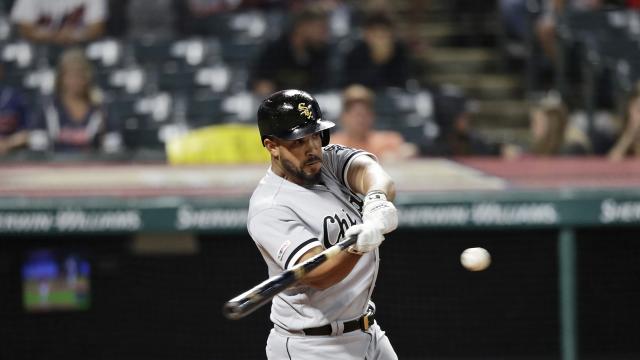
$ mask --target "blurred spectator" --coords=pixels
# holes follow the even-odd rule
[[[547,95],[536,105],[531,110],[529,114],[530,128],[530,146],[524,150],[519,146],[510,144],[503,146],[502,151],[503,158],[517,158],[523,155],[541,156],[584,155],[592,153],[592,147],[587,134],[578,127],[572,124],[567,107],[562,101],[559,95],[551,93]]]
[[[410,64],[407,46],[395,36],[393,23],[389,15],[383,12],[376,11],[366,15],[363,24],[362,39],[357,41],[346,56],[344,76],[346,85],[359,84],[375,89],[394,86],[404,88],[409,77],[409,68]]]
[[[590,11],[600,9],[603,4],[603,0],[545,0],[543,3],[543,10],[541,15],[536,22],[535,27],[535,32],[545,55],[549,60],[556,60],[556,31],[558,20],[568,6],[568,11]]]
[[[127,36],[135,38],[147,37],[158,38],[164,38],[173,37],[189,24],[185,17],[187,5],[185,0],[109,0],[109,16],[106,24],[107,32],[110,36],[121,37]]]
[[[493,46],[493,37],[484,35],[493,33],[492,23],[485,21],[489,17],[494,18],[497,6],[496,1],[458,0],[452,0],[451,3],[452,12],[450,12],[453,20],[461,33],[457,38],[455,44],[459,46]]]
[[[4,155],[15,149],[21,148],[27,144],[28,138],[27,125],[28,127],[28,112],[26,100],[22,94],[16,89],[6,86],[2,84],[3,72],[2,64],[0,64],[0,156]]]
[[[640,157],[640,82],[638,82],[628,98],[626,106],[624,110],[622,131],[615,145],[609,153],[609,158],[614,161],[619,161],[627,156]]]
[[[227,19],[224,18],[225,14],[235,10],[242,6],[245,1],[239,0],[175,0],[177,12],[180,16],[180,20],[178,26],[182,34],[205,36],[225,36],[224,30],[220,31],[226,26]]]
[[[435,140],[420,145],[422,154],[432,156],[495,156],[500,154],[502,146],[487,140],[472,127],[472,118],[470,113],[467,99],[456,92],[452,93],[441,90],[438,92],[434,93],[434,98],[435,116],[438,129],[438,134]]]
[[[225,12],[233,10],[241,4],[243,0],[186,0],[190,12],[194,17],[198,18],[202,18],[210,16],[218,13]]]
[[[585,155],[591,153],[591,145],[587,135],[581,129],[571,124],[568,110],[558,94],[549,94],[540,101],[539,104],[532,108],[529,116],[530,124],[531,145],[528,152],[532,155],[539,156],[576,155]],[[514,154],[506,153],[507,157]]]
[[[35,42],[62,45],[71,45],[93,40],[101,36],[104,32],[107,8],[106,0],[16,0],[12,9],[11,16],[12,21],[17,24],[20,35],[26,39]]]
[[[527,5],[528,0],[499,0],[498,4],[502,22],[508,37],[523,42],[530,38],[533,29],[531,27],[533,14],[528,10]]]
[[[283,3],[287,3],[288,11],[294,13],[300,11],[312,3],[321,8],[327,13],[329,33],[331,39],[338,39],[349,35],[351,30],[351,24],[354,10],[355,2],[344,0],[282,0]]]
[[[394,131],[382,131],[374,130],[375,116],[374,107],[375,95],[367,88],[360,85],[352,85],[345,90],[343,96],[343,108],[340,120],[341,130],[331,136],[332,143],[339,144],[349,147],[366,150],[372,153],[382,160],[394,160],[407,158],[413,156],[417,153],[416,147],[412,144],[405,142],[401,134]]]
[[[320,7],[312,5],[294,15],[293,23],[290,31],[285,32],[281,38],[269,44],[259,56],[252,71],[250,79],[250,86],[256,94],[264,96],[271,93],[277,89],[296,88],[312,91],[325,88],[328,83],[328,32],[327,13]]]
[[[30,137],[30,144],[33,150],[43,150],[52,149],[56,151],[89,151],[97,148],[109,153],[120,151],[122,140],[118,131],[112,123],[100,103],[99,95],[94,87],[92,67],[80,49],[71,49],[64,52],[60,57],[57,69],[55,83],[55,91],[53,97],[45,100]]]

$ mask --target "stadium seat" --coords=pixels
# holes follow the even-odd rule
[[[155,73],[158,89],[160,90],[172,92],[183,91],[189,91],[195,87],[195,70],[182,70],[174,68],[172,69],[162,69],[156,75]]]
[[[146,39],[137,39],[130,42],[127,46],[127,53],[134,58],[136,62],[142,65],[149,64],[156,64],[171,59],[171,54],[170,50],[173,43],[172,39]]]
[[[124,52],[124,46],[118,39],[110,38],[100,40],[90,43],[86,46],[85,51],[87,58],[91,61],[98,71],[111,69],[117,66],[123,66]]]
[[[412,100],[411,96],[405,92],[392,90],[385,90],[376,93],[375,110],[377,115],[376,126],[382,129],[399,128],[397,123],[402,117],[415,111],[415,104]]]
[[[179,123],[183,121],[193,128],[222,123],[228,120],[228,115],[222,109],[223,96],[210,91],[202,90],[195,93],[190,96],[183,94],[179,94],[175,96],[174,120]]]
[[[133,129],[125,128],[122,132],[123,141],[125,148],[129,150],[150,149],[160,149],[164,147],[164,145],[159,136],[159,129],[155,128],[147,129]]]
[[[24,41],[17,41],[13,42],[4,43],[0,55],[0,59],[5,68],[5,72],[12,71],[25,71],[35,66],[36,62],[36,57],[37,55],[34,46]]]
[[[120,123],[124,123],[124,121],[130,117],[136,116],[135,105],[137,98],[135,97],[120,97],[116,98],[109,98],[105,99],[105,105],[109,116],[115,119]]]
[[[143,65],[151,65],[160,68],[164,67],[166,63],[173,64],[178,70],[183,69],[188,69],[201,66],[211,61],[215,61],[219,59],[219,48],[217,40],[212,38],[208,39],[194,38],[188,39],[139,39],[131,41],[126,47],[126,53],[136,62]]]
[[[222,112],[229,120],[236,122],[251,122],[255,121],[256,112],[259,106],[261,100],[252,93],[247,91],[240,91],[227,96],[223,99],[221,104]]]
[[[263,45],[263,43],[251,41],[243,42],[232,40],[223,40],[221,43],[222,58],[225,63],[248,67],[252,61],[256,58]]]
[[[23,77],[23,81],[22,83],[25,90],[31,90],[38,94],[43,95],[51,95],[54,90],[55,77],[55,73],[54,69],[50,68],[40,68],[25,73]]]
[[[209,66],[197,69],[195,73],[194,83],[197,87],[209,89],[214,92],[225,92],[230,88],[232,79],[237,77],[238,73],[234,74],[230,68],[222,64],[215,65]]]
[[[137,67],[126,67],[124,68],[120,68],[104,71],[101,76],[105,77],[101,80],[101,82],[106,80],[106,87],[110,90],[124,94],[139,94],[149,86],[154,85],[146,80],[149,76],[148,72],[141,68]]]

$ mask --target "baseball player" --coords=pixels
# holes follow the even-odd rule
[[[378,248],[386,234],[397,227],[396,207],[390,202],[395,196],[394,184],[372,154],[338,145],[329,145],[329,130],[335,123],[323,119],[318,103],[307,92],[296,90],[284,90],[271,95],[263,101],[258,111],[258,125],[264,147],[271,154],[271,165],[252,195],[249,208],[248,230],[268,266],[269,276],[273,276],[309,258],[348,236],[357,236],[357,243],[314,270],[298,284],[274,297],[271,309],[271,319],[274,324],[267,341],[266,351],[268,359],[398,359],[388,339],[375,320],[375,306],[371,300],[379,265]]]

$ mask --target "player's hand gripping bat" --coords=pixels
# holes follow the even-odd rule
[[[306,276],[311,271],[357,242],[357,236],[351,236],[336,244],[307,260],[296,265],[292,268],[270,278],[225,303],[223,307],[223,314],[229,319],[236,320],[246,316],[254,311],[269,301],[275,296]]]

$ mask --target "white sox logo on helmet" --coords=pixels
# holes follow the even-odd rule
[[[313,118],[313,114],[310,105],[307,105],[303,103],[299,103],[298,106],[298,110],[299,110],[301,115],[305,116],[309,119],[311,119]]]

